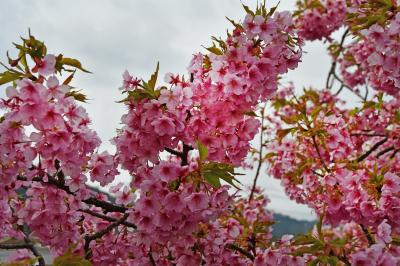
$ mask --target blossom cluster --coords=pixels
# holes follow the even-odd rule
[[[316,40],[320,40],[324,38],[330,40],[330,35],[342,26],[346,18],[347,5],[345,0],[321,0],[312,1],[306,0],[297,2],[298,8],[296,22],[296,27],[300,36],[307,40],[313,41]]]
[[[9,258],[32,264],[30,256],[41,266],[46,264],[35,248],[36,242],[50,248],[56,265],[73,262],[79,265],[241,265],[398,265],[400,256],[399,242],[400,226],[400,150],[399,47],[398,43],[400,23],[397,4],[392,1],[374,1],[314,0],[301,2],[293,20],[291,13],[265,9],[265,4],[258,5],[255,11],[244,5],[246,15],[240,23],[229,20],[234,26],[225,39],[212,37],[213,43],[206,53],[195,53],[188,67],[188,76],[166,73],[163,86],[158,84],[159,64],[147,82],[125,71],[120,89],[125,98],[120,101],[127,109],[121,120],[122,127],[112,141],[116,148],[115,154],[100,150],[100,139],[90,127],[90,120],[86,111],[78,102],[86,102],[86,96],[70,85],[77,69],[87,72],[78,60],[48,53],[46,46],[31,35],[15,46],[19,50],[17,59],[8,58],[10,67],[0,75],[0,84],[13,82],[0,104],[4,112],[0,122],[0,249],[22,248],[28,251],[15,253]],[[277,240],[272,239],[273,215],[266,209],[268,201],[260,192],[256,183],[263,162],[268,164],[267,173],[280,180],[289,197],[312,208],[320,218],[311,232],[295,236],[285,235]],[[305,89],[299,96],[292,85],[277,89],[280,77],[297,66],[301,60],[303,40],[328,40],[333,61],[325,90]],[[238,187],[235,167],[246,166],[245,159],[249,153],[257,154],[258,169],[249,198],[231,191]],[[339,96],[344,87],[360,97],[361,103],[351,109]],[[340,44],[331,39],[331,34],[344,24],[347,28]],[[371,95],[361,96],[357,87],[368,83],[375,89]],[[121,170],[126,170],[130,182],[114,184]],[[260,150],[252,149],[251,142],[261,128]],[[332,92],[332,80],[341,82],[338,92]],[[350,45],[344,42],[347,35],[358,36]],[[88,184],[89,179],[102,187],[99,192]],[[57,75],[66,72],[72,72],[63,82]],[[262,102],[268,102],[262,110],[261,118],[257,114]],[[340,64],[341,74],[336,74],[336,64]]]
[[[398,95],[400,86],[399,58],[400,50],[399,42],[400,30],[400,14],[398,14],[391,19],[387,25],[382,26],[378,24],[373,25],[367,29],[361,31],[361,36],[362,40],[354,42],[345,47],[345,54],[344,58],[340,60],[342,73],[345,83],[352,88],[358,85],[368,84],[377,90],[386,92],[391,95]]]

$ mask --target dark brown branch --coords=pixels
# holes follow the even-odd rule
[[[351,133],[350,136],[361,136],[376,137],[387,137],[387,134],[377,133]]]
[[[264,145],[263,141],[264,129],[264,125],[265,115],[264,115],[267,103],[265,103],[262,109],[261,114],[261,125],[260,140],[259,157],[258,164],[255,176],[253,180],[253,185],[250,193],[249,200],[250,202],[253,198],[254,194],[256,188],[257,182],[261,168],[263,161],[263,145]]]
[[[29,248],[30,250],[38,260],[39,266],[44,266],[46,265],[45,261],[43,257],[38,251],[34,245],[31,241],[27,235],[24,239],[26,244],[29,244],[30,246]]]
[[[103,209],[107,212],[118,212],[123,213],[127,211],[127,208],[123,206],[117,205],[115,205],[109,202],[100,200],[94,197],[90,197],[90,198],[83,200],[82,201],[87,204],[102,208]],[[43,181],[43,178],[39,176],[33,178],[32,181],[40,182],[46,185],[51,185],[55,186],[60,189],[64,190],[66,192],[71,195],[75,195],[75,193],[71,192],[68,186],[62,184],[56,179],[49,175],[48,176],[48,180],[47,182]],[[17,179],[21,181],[27,181],[27,179],[26,178],[22,176],[18,176]]]
[[[89,246],[91,241],[95,240],[102,237],[113,230],[115,228],[122,224],[128,217],[129,215],[127,212],[123,217],[115,222],[111,223],[109,226],[102,230],[92,235],[87,235],[84,237],[85,241],[84,249],[85,251],[85,258],[88,259],[91,257],[90,247]]]
[[[236,244],[230,244],[226,245],[226,247],[232,250],[237,251],[251,260],[254,261],[255,257],[248,251],[240,247],[235,245]]]
[[[184,143],[183,144],[183,148],[182,152],[174,150],[170,148],[165,148],[165,152],[166,151],[180,158],[181,160],[181,166],[189,165],[188,164],[188,159],[187,161],[188,154],[190,150],[194,150],[192,149],[194,148]]]
[[[80,211],[91,215],[98,218],[111,222],[116,222],[119,220],[117,219],[103,214],[87,209],[83,210],[80,210]],[[129,222],[123,221],[121,224],[126,226],[129,227],[136,229],[138,227],[134,224]]]
[[[400,149],[396,149],[392,154],[390,157],[392,160],[394,158],[399,151]]]
[[[30,249],[30,246],[32,245],[25,243],[0,243],[0,249],[10,250],[15,249]]]
[[[170,148],[165,148],[166,151],[176,156],[181,157],[182,156],[182,152],[177,151]]]
[[[376,157],[378,158],[383,155],[393,150],[394,150],[394,146],[390,146],[392,147],[389,147],[379,152]]]
[[[362,224],[360,224],[360,226],[365,235],[370,246],[374,244],[375,242],[369,232],[367,228]]]
[[[108,212],[118,212],[123,213],[127,211],[127,208],[123,206],[113,204],[105,201],[99,200],[97,198],[91,197],[82,201],[86,203],[103,209]]]
[[[330,89],[331,86],[330,85],[331,76],[334,75],[335,75],[336,69],[337,60],[333,61],[327,77],[326,84],[326,88],[329,89]],[[342,36],[341,40],[339,44],[339,53],[341,52],[343,48],[344,42],[350,30],[351,29],[347,28]],[[340,93],[340,92],[342,88],[341,88],[337,94]]]
[[[321,177],[324,177],[324,175],[320,173],[319,173],[316,171],[312,169],[311,171],[313,171],[311,172]]]
[[[356,162],[360,162],[364,160],[366,158],[373,152],[376,150],[388,140],[388,139],[386,136],[385,138],[378,142],[374,145],[371,148],[371,149],[367,151],[367,152],[360,156],[356,159]]]
[[[316,150],[320,160],[321,160],[321,162],[325,170],[326,170],[329,174],[330,170],[327,166],[324,160],[325,159],[323,159],[318,146],[316,140],[315,136],[313,134],[312,138],[313,144]]]
[[[45,266],[45,261],[43,257],[38,251],[31,241],[30,242],[29,238],[25,237],[25,243],[0,243],[0,249],[10,250],[19,249],[27,249],[31,251],[38,260],[39,266]]]
[[[150,250],[148,254],[149,259],[150,263],[152,266],[156,266],[155,260],[154,259],[152,255],[152,251]]]

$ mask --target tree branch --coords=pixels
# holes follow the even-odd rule
[[[123,213],[127,211],[127,208],[123,206],[117,205],[115,205],[109,202],[100,200],[94,197],[90,197],[90,198],[82,200],[84,203],[98,207],[102,208],[103,209],[107,212],[118,212]],[[41,182],[42,184],[55,186],[60,189],[64,190],[66,192],[71,195],[75,195],[75,193],[71,192],[68,186],[62,184],[56,179],[49,175],[48,176],[48,180],[49,181],[45,182],[42,177],[38,176],[33,178],[32,181]],[[29,181],[25,178],[27,177],[19,176],[16,178],[21,181]]]
[[[386,153],[391,151],[394,150],[394,146],[390,146],[392,147],[389,147],[383,150],[378,153],[377,153],[376,157],[378,158],[383,155],[386,154]]]
[[[91,253],[89,245],[90,245],[90,242],[96,239],[100,238],[110,232],[111,232],[111,230],[119,226],[120,225],[128,218],[129,214],[127,213],[125,213],[123,217],[120,219],[109,225],[109,226],[102,230],[92,235],[87,235],[84,237],[85,241],[84,247],[85,253],[85,258],[88,259],[91,257]]]
[[[78,210],[80,211],[88,214],[101,219],[111,222],[116,222],[119,220],[117,219],[100,213],[87,209],[84,210]],[[129,227],[136,229],[138,227],[134,224],[129,222],[123,221],[121,224],[126,226]]]
[[[24,239],[27,245],[28,243],[30,246],[29,248],[33,254],[37,257],[39,265],[40,266],[44,266],[46,265],[45,261],[43,257],[38,251],[34,245],[31,241],[27,235]]]
[[[180,158],[181,160],[181,166],[189,165],[188,164],[188,159],[187,161],[188,154],[190,150],[193,150],[193,147],[184,143],[183,144],[183,148],[182,152],[174,150],[170,148],[165,148],[165,152],[166,151]]]
[[[10,250],[19,249],[27,249],[31,251],[38,260],[39,266],[45,266],[45,261],[43,257],[38,251],[34,245],[27,236],[24,239],[25,243],[0,243],[0,249]]]
[[[232,250],[237,251],[251,260],[254,261],[255,258],[251,253],[240,247],[235,245],[236,244],[227,244],[226,246],[227,248]]]
[[[376,137],[387,137],[387,134],[375,133],[350,133],[350,136],[361,136]]]
[[[151,249],[148,254],[149,259],[150,263],[152,266],[156,266],[156,264],[153,256],[152,255]]]
[[[317,144],[315,136],[313,134],[312,138],[313,144],[316,150],[319,157],[319,159],[320,159],[324,169],[329,173],[330,171],[321,155],[319,148]]]
[[[362,224],[360,224],[360,226],[365,235],[370,246],[374,244],[375,242],[369,232],[367,228]]]
[[[388,139],[386,136],[385,138],[378,142],[374,145],[371,148],[371,149],[367,151],[367,152],[360,156],[356,159],[356,162],[360,162],[364,160],[366,158],[373,152],[376,150],[388,140]]]

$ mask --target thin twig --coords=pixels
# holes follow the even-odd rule
[[[316,140],[315,136],[313,134],[312,138],[313,144],[315,148],[320,159],[324,169],[325,169],[329,174],[330,170],[327,166],[324,160],[325,159],[323,159],[318,146]]]
[[[253,184],[249,198],[249,200],[250,202],[253,198],[256,187],[257,182],[260,172],[263,161],[263,152],[264,140],[263,142],[264,129],[265,111],[267,103],[265,103],[262,109],[261,114],[261,127],[260,138],[259,157],[258,164],[255,176],[253,180]]]
[[[328,74],[326,82],[326,88],[329,89],[331,88],[330,82],[332,74],[333,75],[335,75],[336,70],[336,66],[337,62],[335,59],[332,63],[331,67]],[[339,44],[339,53],[342,51],[344,42],[350,30],[351,29],[347,28],[342,36],[341,40]],[[336,93],[339,94],[342,88]]]

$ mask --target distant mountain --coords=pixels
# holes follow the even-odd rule
[[[295,235],[301,233],[305,233],[311,229],[312,229],[315,224],[315,221],[310,221],[300,220],[294,219],[288,216],[280,214],[274,213],[274,220],[277,222],[272,226],[273,230],[272,233],[274,238],[279,238],[283,235],[287,234],[291,234]]]

